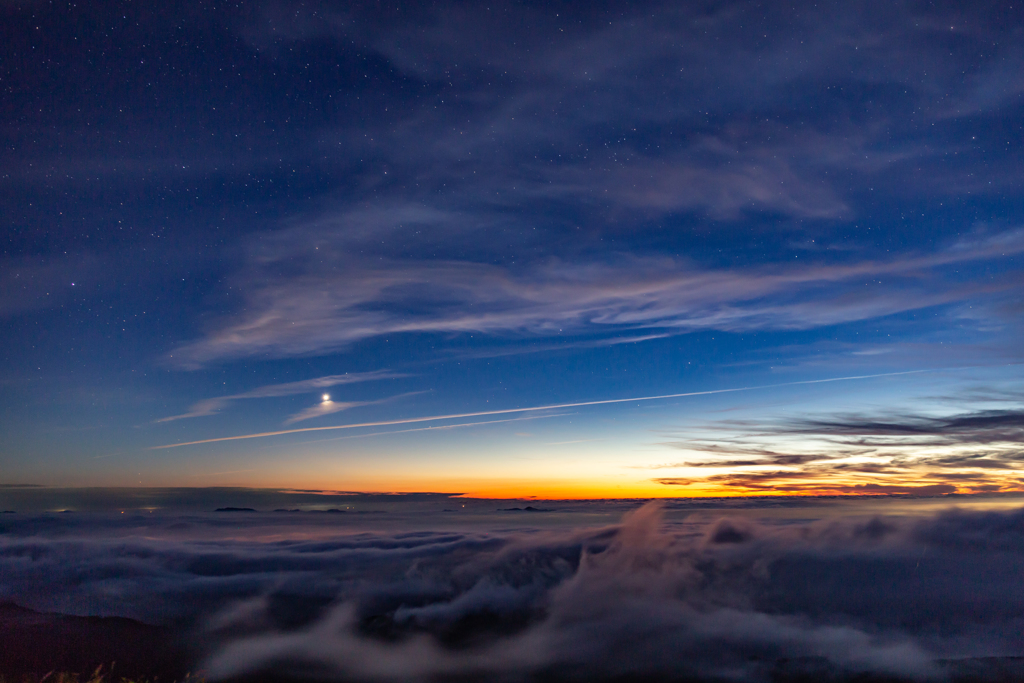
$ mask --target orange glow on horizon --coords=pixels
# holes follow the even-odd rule
[[[443,478],[413,477],[397,478],[386,481],[361,479],[356,481],[341,482],[332,477],[329,484],[322,480],[311,486],[294,481],[273,488],[331,493],[419,493],[426,492],[449,493],[458,497],[496,499],[580,500],[650,498],[737,498],[770,496],[785,497],[837,497],[860,498],[906,495],[933,496],[954,493],[961,494],[995,492],[987,489],[942,482],[916,481],[867,481],[861,480],[806,482],[799,486],[771,488],[744,488],[698,481],[688,486],[666,485],[649,480],[611,482],[596,478],[592,480],[505,478]],[[1024,491],[1024,487],[1016,482],[1008,482],[997,491],[1003,493]],[[267,486],[271,482],[248,482],[249,486]]]

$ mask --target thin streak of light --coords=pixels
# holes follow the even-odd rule
[[[454,357],[476,359],[528,354],[579,348],[600,348],[631,343],[638,343],[651,340],[668,338],[676,335],[668,333],[628,337],[612,337],[606,339],[564,343],[565,344],[540,345],[521,348],[501,348],[474,352],[450,351],[437,361],[446,361]]]
[[[972,368],[977,366],[969,366],[962,368],[938,368],[831,378],[798,381],[775,384],[681,393],[653,396],[602,400],[551,405],[433,416],[331,426],[302,428],[216,438],[150,447],[150,450],[157,450],[228,441],[258,438],[306,432],[386,426],[452,419],[568,408],[666,399],[740,392],[792,386],[897,376]]]

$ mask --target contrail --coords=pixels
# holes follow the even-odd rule
[[[758,390],[791,386],[854,380],[934,372],[951,368],[927,369],[789,382],[775,384],[640,397],[623,398],[528,407],[422,417],[331,426],[301,428],[215,438],[150,447],[150,450],[156,450],[227,441],[268,437],[282,435],[308,432],[398,425],[452,419],[508,414],[641,401],[647,401]]]

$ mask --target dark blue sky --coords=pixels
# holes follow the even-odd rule
[[[1014,3],[369,3],[54,3],[0,3],[0,195],[3,255],[0,261],[0,482],[75,485],[240,485],[369,490],[428,490],[500,495],[688,495],[710,492],[928,492],[1009,490],[1020,487],[1024,208],[1024,14]],[[366,423],[388,423],[220,442],[225,437]],[[726,390],[742,391],[588,406],[576,403]]]

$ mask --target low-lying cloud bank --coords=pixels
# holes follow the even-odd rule
[[[661,504],[651,503],[628,514],[619,526],[509,529],[533,521],[499,516],[486,530],[388,533],[311,529],[296,515],[292,533],[258,531],[258,515],[235,521],[177,521],[134,535],[111,528],[61,537],[28,522],[7,527],[0,537],[0,598],[16,599],[33,608],[123,615],[151,621],[191,624],[206,645],[203,667],[213,680],[268,675],[328,677],[337,680],[594,680],[627,679],[768,680],[804,668],[818,676],[869,674],[919,680],[946,679],[951,668],[940,659],[1024,655],[1024,512],[948,512],[925,518],[852,518],[774,523],[734,519],[665,521]],[[236,538],[261,540],[224,540],[226,525],[237,524]]]

